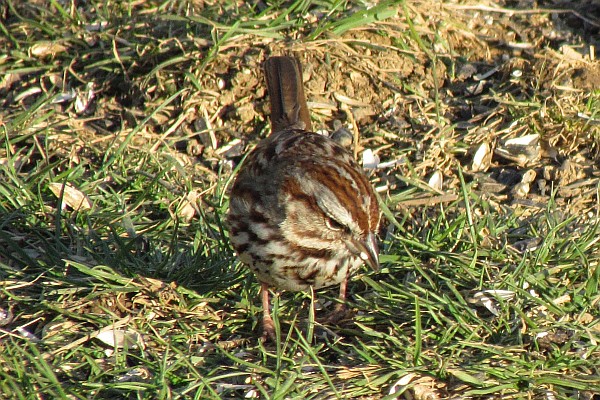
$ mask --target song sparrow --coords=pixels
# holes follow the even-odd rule
[[[336,313],[343,312],[348,276],[365,263],[374,269],[378,269],[378,250],[375,236],[379,223],[379,208],[371,185],[351,155],[342,147],[327,137],[311,132],[311,121],[303,90],[301,67],[296,58],[282,56],[266,59],[264,66],[271,107],[271,135],[261,141],[249,155],[240,169],[231,192],[228,219],[231,241],[239,259],[253,271],[260,282],[263,311],[263,338],[275,338],[274,326],[269,310],[269,287],[297,291],[340,284],[340,302],[336,307]]]

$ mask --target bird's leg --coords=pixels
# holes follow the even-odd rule
[[[270,312],[269,289],[268,284],[261,282],[261,295],[263,310],[262,327],[263,331],[261,339],[263,342],[269,340],[276,341],[275,325],[271,316]]]
[[[330,324],[336,324],[343,320],[347,318],[349,313],[346,307],[346,292],[348,277],[345,277],[340,284],[339,301],[335,306],[333,310],[325,320],[325,323]]]

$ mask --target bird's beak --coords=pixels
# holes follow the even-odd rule
[[[357,255],[370,267],[375,271],[379,271],[379,259],[378,254],[379,252],[376,237],[373,233],[369,233],[364,241],[356,240],[352,243]]]

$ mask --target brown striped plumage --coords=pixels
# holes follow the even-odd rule
[[[274,337],[273,323],[269,313],[268,287],[297,291],[340,284],[340,297],[343,304],[348,276],[364,263],[374,268],[378,268],[378,253],[375,237],[379,222],[379,208],[371,185],[351,155],[333,140],[310,131],[310,118],[303,91],[301,69],[296,59],[289,57],[270,57],[264,65],[271,102],[271,116],[272,134],[261,141],[246,159],[231,190],[228,220],[231,241],[241,261],[255,273],[261,284],[263,305],[263,326],[264,336]]]

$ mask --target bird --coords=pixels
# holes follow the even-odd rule
[[[262,304],[262,340],[275,340],[275,328],[270,310],[269,290],[306,291],[340,284],[339,300],[327,322],[336,322],[344,315],[347,285],[350,276],[365,263],[375,271],[379,266],[379,253],[376,236],[380,221],[380,210],[373,187],[352,155],[343,147],[328,137],[312,131],[310,115],[304,92],[301,63],[294,56],[282,55],[268,57],[262,64],[270,101],[270,117],[271,133],[260,141],[244,160],[231,187],[227,220],[230,241],[240,261],[254,273],[259,281]]]

